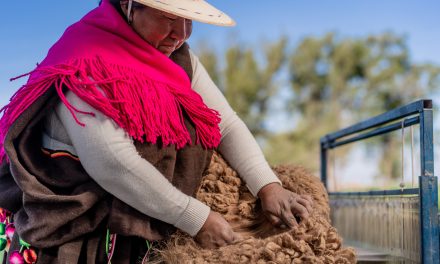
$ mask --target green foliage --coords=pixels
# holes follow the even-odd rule
[[[293,49],[287,50],[287,39],[283,38],[276,42],[264,46],[264,61],[257,60],[258,52],[252,49],[245,49],[239,46],[230,46],[225,55],[225,66],[223,72],[214,66],[217,61],[212,52],[202,54],[201,59],[206,65],[210,74],[216,79],[232,107],[246,123],[252,132],[264,142],[264,150],[269,162],[276,164],[283,163],[298,163],[317,171],[319,164],[319,138],[328,133],[364,119],[429,95],[439,86],[440,67],[433,65],[412,63],[405,38],[391,33],[387,33],[360,38],[341,38],[331,33],[321,37],[309,37],[302,39]],[[293,98],[284,106],[285,114],[298,120],[293,130],[281,133],[265,131],[264,124],[269,118],[270,99],[278,93],[281,88],[288,89],[293,93]],[[395,138],[386,135],[379,142],[382,147],[382,170],[391,177],[398,177],[400,173],[397,162],[400,149]],[[275,80],[287,63],[289,87],[279,87]]]
[[[201,61],[214,81],[224,93],[228,101],[232,107],[248,126],[252,133],[257,136],[266,135],[266,131],[263,124],[267,117],[269,99],[278,92],[278,87],[275,82],[274,78],[286,60],[285,49],[287,43],[287,39],[283,38],[276,42],[266,46],[264,54],[264,65],[260,64],[255,57],[256,52],[252,49],[248,48],[244,48],[238,45],[235,45],[227,49],[225,56],[225,69],[220,73],[215,63],[218,61],[213,51],[209,51],[204,48],[199,55]]]
[[[293,52],[290,58],[290,72],[291,84],[295,95],[290,108],[301,113],[302,118],[298,125],[299,129],[306,127],[306,131],[312,128],[319,131],[333,131],[347,125],[394,108],[427,95],[438,85],[439,68],[431,65],[418,65],[411,62],[408,55],[409,51],[404,38],[386,32],[385,34],[356,39],[340,39],[331,34],[321,38],[305,38]],[[381,139],[382,152],[381,167],[384,174],[394,178],[401,174],[398,168],[399,148],[395,137],[386,136]],[[308,144],[311,155],[309,160],[316,160],[319,146],[318,136],[311,138]],[[317,161],[312,168],[317,169]],[[312,121],[317,126],[310,126]],[[309,140],[306,136],[302,140]]]
[[[200,47],[199,54],[199,58],[201,62],[202,63],[209,74],[214,83],[215,83],[220,86],[220,76],[218,60],[216,55],[213,51],[208,49],[206,45],[202,45],[204,46]]]

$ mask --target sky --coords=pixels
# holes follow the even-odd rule
[[[288,37],[292,46],[306,36],[321,36],[330,31],[338,33],[341,37],[362,37],[371,34],[378,34],[390,31],[406,37],[412,60],[419,63],[428,62],[440,65],[440,15],[440,0],[434,0],[298,0],[276,0],[272,1],[252,0],[213,0],[209,2],[231,16],[237,23],[236,28],[220,27],[198,23],[194,23],[193,34],[189,42],[191,46],[196,47],[202,42],[221,51],[233,42],[258,47],[261,40],[274,40],[283,35]],[[8,79],[30,71],[44,58],[49,48],[62,34],[67,26],[77,21],[88,12],[97,6],[98,0],[77,0],[73,1],[39,0],[33,1],[24,0],[20,1],[8,1],[4,6],[0,22],[0,107],[6,104],[13,92],[21,86],[26,78],[11,83]]]
[[[203,42],[219,50],[225,49],[232,41],[257,47],[261,40],[274,40],[285,34],[293,45],[305,36],[321,36],[330,31],[336,32],[341,36],[358,37],[390,31],[407,37],[411,58],[416,62],[432,62],[440,65],[440,15],[440,1],[436,0],[331,0],[277,0],[273,1],[251,0],[213,0],[209,2],[231,16],[237,23],[237,27],[229,28],[195,23],[190,43],[194,47]],[[47,0],[25,1],[9,1],[0,17],[0,106],[5,105],[12,94],[26,79],[9,83],[10,78],[32,70],[45,56],[49,48],[62,34],[67,26],[73,23],[97,6],[98,0],[87,0],[63,1]]]

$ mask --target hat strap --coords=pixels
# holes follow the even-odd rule
[[[127,20],[130,25],[132,21],[131,17],[131,13],[132,9],[133,0],[129,0],[128,5],[127,16]]]

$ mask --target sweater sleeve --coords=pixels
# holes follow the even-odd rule
[[[222,120],[220,126],[222,136],[219,151],[229,163],[238,173],[246,183],[248,188],[255,197],[261,188],[270,183],[281,183],[270,167],[256,141],[244,123],[232,109],[221,92],[211,79],[206,70],[200,62],[196,55],[190,51],[193,68],[193,76],[192,85],[193,89],[201,95],[206,105],[213,109],[219,111]]]
[[[197,200],[183,193],[172,185],[154,166],[139,155],[129,135],[113,121],[83,101],[72,92],[67,92],[66,96],[69,102],[77,108],[87,112],[93,112],[95,117],[80,114],[76,115],[80,121],[85,124],[85,127],[79,126],[63,103],[58,104],[56,113],[64,126],[83,167],[92,178],[107,191],[134,208],[147,215],[171,224],[193,236],[197,234],[206,220],[210,211],[209,207]]]

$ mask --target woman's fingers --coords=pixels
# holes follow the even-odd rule
[[[309,217],[309,213],[306,207],[300,203],[298,199],[296,199],[295,202],[291,203],[291,212],[295,213],[294,214],[299,216],[303,220],[308,218]]]
[[[300,197],[306,199],[313,205],[313,198],[309,195],[300,195]]]
[[[238,234],[231,229],[226,229],[222,236],[224,243],[226,244],[230,244],[234,243],[239,237],[239,234]]]
[[[298,226],[298,221],[295,216],[299,217],[303,220],[308,218],[312,212],[313,208],[313,199],[308,195],[299,195],[288,190],[277,184],[268,187],[259,193],[263,192],[260,197],[263,211],[272,225],[282,227],[283,225],[292,228]]]
[[[232,229],[227,221],[219,214],[211,211],[207,219],[197,235],[196,234],[195,238],[203,248],[214,248],[224,246],[233,243],[240,238]]]
[[[230,243],[236,243],[244,239],[243,238],[240,234],[239,234],[235,232],[234,233],[233,241]]]
[[[283,221],[278,217],[272,214],[268,214],[270,215],[266,215],[270,223],[274,226],[281,226],[283,223]]]
[[[302,197],[298,197],[297,200],[297,202],[301,205],[306,208],[307,212],[307,218],[310,215],[313,209],[312,207],[312,203],[309,200]]]
[[[283,221],[289,228],[293,228],[297,226],[298,224],[291,210],[290,210],[286,208],[281,214],[281,217]]]
[[[216,240],[214,243],[214,247],[210,247],[213,248],[217,248],[225,246],[228,244],[230,244],[224,240]]]

